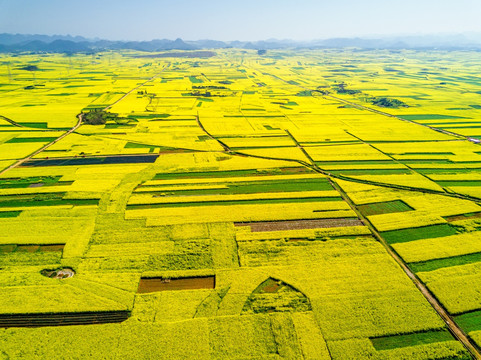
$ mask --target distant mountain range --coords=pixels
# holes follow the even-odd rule
[[[261,50],[286,49],[291,48],[303,49],[342,48],[373,49],[390,49],[394,50],[407,49],[471,50],[481,51],[481,34],[405,36],[370,38],[334,38],[321,40],[305,41],[282,40],[272,39],[252,42],[244,41],[228,41],[228,42],[212,40],[185,41],[179,38],[175,40],[164,39],[147,41],[117,41],[96,39],[88,39],[80,36],[11,34],[3,33],[0,37],[0,52],[56,52],[61,53],[94,52],[110,50],[128,49],[147,52],[152,52],[168,50],[192,50],[230,48],[237,48]]]

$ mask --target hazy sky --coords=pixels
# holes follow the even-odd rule
[[[206,39],[231,40],[255,40],[271,38],[305,40],[335,37],[399,34],[415,34],[481,32],[481,0],[251,0],[97,0],[0,0],[0,32],[32,34],[68,34],[119,40],[150,40],[156,38],[174,39],[178,37],[188,40]]]

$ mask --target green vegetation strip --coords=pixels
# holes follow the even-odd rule
[[[198,77],[193,76],[189,76],[189,81],[190,79],[191,83],[203,83],[203,80],[201,79],[196,78]]]
[[[398,117],[408,120],[416,121],[417,120],[422,120],[431,119],[435,120],[448,119],[455,119],[457,118],[462,119],[466,119],[466,117],[454,116],[450,115],[432,114],[411,114],[409,115],[405,114],[407,115],[395,115]]]
[[[454,318],[457,324],[467,333],[469,333],[473,331],[477,331],[481,330],[481,310],[475,310],[477,311],[473,311],[459,315]]]
[[[441,186],[445,186],[449,187],[454,186],[464,186],[477,187],[481,186],[481,181],[479,180],[458,180],[456,181],[435,181]]]
[[[433,225],[421,227],[396,230],[381,232],[382,237],[390,244],[407,242],[421,239],[443,237],[457,234],[456,229],[448,224],[439,224],[437,225]]]
[[[390,175],[397,174],[402,175],[411,174],[411,171],[408,169],[403,169],[363,169],[362,170],[358,169],[331,170],[329,171],[332,173],[338,175],[348,175],[346,176],[353,175]]]
[[[22,211],[21,210],[17,210],[15,211],[0,211],[0,218],[9,218],[18,217]]]
[[[38,177],[16,178],[10,178],[0,179],[0,188],[25,188],[29,187],[34,184],[42,184],[42,186],[50,186],[54,185],[58,183],[61,176],[36,176]]]
[[[373,215],[394,213],[415,210],[407,204],[401,200],[393,200],[395,201],[382,202],[359,205],[358,208],[364,216],[368,216]]]
[[[55,140],[57,138],[53,137],[27,137],[23,138],[19,137],[17,138],[13,138],[7,141],[6,143],[23,143],[42,142],[51,142]]]
[[[23,125],[21,126],[36,128],[47,129],[48,127],[48,126],[47,122],[18,122],[18,124]]]
[[[297,167],[293,167],[291,168],[271,169],[268,171],[264,171],[255,169],[241,170],[221,171],[199,172],[170,173],[159,173],[154,176],[153,180],[163,180],[178,179],[213,178],[239,177],[248,176],[276,175],[306,173],[306,169]]]
[[[6,195],[0,196],[0,207],[20,207],[43,206],[68,205],[97,205],[100,199],[62,199],[67,194],[63,192],[57,193],[49,193],[33,194],[11,195]]]
[[[370,339],[375,349],[379,351],[382,350],[389,350],[404,347],[414,346],[426,344],[429,344],[454,340],[453,336],[446,330],[440,330],[438,331],[432,331],[398,335],[388,336],[379,337]]]
[[[164,192],[170,195],[210,195],[243,194],[265,193],[280,192],[291,192],[314,191],[320,191],[333,190],[331,184],[322,178],[317,179],[295,180],[284,180],[260,182],[243,182],[227,184],[228,188],[204,189],[182,190]],[[154,190],[151,192],[159,193],[159,196],[162,192]]]
[[[173,203],[164,203],[142,204],[128,204],[127,209],[149,209],[153,208],[176,207],[208,206],[216,206],[239,205],[266,204],[293,203],[321,202],[330,201],[341,201],[342,197],[315,197],[313,198],[292,198],[270,199],[259,199],[237,200],[232,200],[224,201],[220,200],[216,201],[183,202]]]
[[[322,166],[327,165],[368,165],[387,164],[393,164],[398,165],[392,160],[340,160],[333,160],[331,161],[315,161],[316,165]]]
[[[481,262],[481,253],[473,253],[471,254],[461,255],[453,257],[444,258],[412,263],[408,264],[412,271],[416,272],[427,272],[436,270],[442,268],[464,265]]]

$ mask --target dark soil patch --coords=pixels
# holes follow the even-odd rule
[[[18,245],[16,251],[19,252],[26,252],[33,253],[39,250],[39,245]]]
[[[39,251],[49,252],[62,251],[64,250],[65,244],[53,244],[49,245],[40,245],[39,247]]]
[[[269,278],[261,283],[250,295],[243,307],[242,313],[260,313],[308,311],[312,309],[309,299],[301,292],[283,281],[272,278]]]
[[[18,246],[13,244],[10,244],[6,245],[0,245],[0,253],[10,253],[14,251],[17,247]]]
[[[277,281],[271,278],[270,277],[267,281],[262,284],[262,287],[260,287],[259,292],[271,293],[275,293],[279,291],[279,290],[282,286],[280,281]]]
[[[141,278],[137,292],[140,293],[147,293],[159,291],[184,290],[207,289],[215,289],[215,276],[204,276],[202,277],[196,277],[176,278],[172,279],[164,278]]]
[[[25,245],[9,244],[0,245],[0,253],[11,253],[16,251],[21,252],[27,252],[31,253],[40,252],[61,252],[65,246],[65,244],[50,244],[46,245],[32,244]]]
[[[0,328],[21,327],[33,327],[56,326],[79,325],[87,325],[111,323],[119,323],[127,320],[130,316],[130,311],[124,310],[119,311],[82,312],[60,313],[12,314],[0,314]]]
[[[477,218],[481,218],[481,212],[476,212],[478,213],[470,213],[458,215],[443,217],[446,221],[451,222],[464,220],[468,220]]]
[[[251,232],[275,231],[307,229],[324,228],[342,227],[357,226],[363,226],[363,224],[358,218],[328,218],[324,219],[293,220],[277,221],[254,222],[238,223],[234,223],[235,226],[248,226],[251,228]]]

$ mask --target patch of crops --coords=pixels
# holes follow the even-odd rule
[[[481,330],[481,310],[476,310],[478,311],[474,311],[459,315],[454,318],[457,324],[467,333],[468,333]]]
[[[429,344],[442,342],[455,340],[454,339],[450,332],[446,330],[439,330],[437,331],[431,331],[407,334],[396,335],[371,338],[370,339],[375,349],[379,351],[384,350],[394,349],[403,347],[414,346],[425,344]]]
[[[325,179],[322,178],[318,179],[303,179],[285,180],[267,181],[243,182],[227,183],[227,188],[207,189],[201,189],[169,191],[166,193],[170,196],[183,195],[209,195],[214,194],[218,195],[229,194],[248,194],[261,193],[284,192],[320,191],[333,190],[332,185]]]
[[[97,205],[99,201],[98,199],[66,199],[62,198],[67,194],[63,192],[59,192],[57,193],[45,193],[33,194],[11,195],[4,195],[0,196],[0,207],[22,207],[41,206],[70,205],[78,206],[81,205]]]
[[[202,276],[200,277],[170,278],[141,278],[139,284],[137,292],[140,293],[147,293],[161,291],[184,290],[207,289],[215,289],[215,276]]]
[[[297,167],[291,168],[285,168],[265,170],[252,169],[246,170],[235,170],[219,171],[197,172],[171,173],[159,173],[154,176],[153,180],[185,179],[208,178],[223,178],[232,177],[255,176],[280,175],[287,174],[295,174],[299,173],[312,172],[312,171]]]
[[[446,181],[436,180],[436,181],[439,185],[447,187],[466,186],[473,187],[477,187],[481,186],[481,180],[465,180],[459,179],[461,180],[450,181]]]
[[[382,237],[390,244],[412,241],[421,239],[441,237],[453,235],[457,233],[456,229],[448,224],[441,224],[437,225],[433,225],[421,227],[404,229],[398,230],[386,231],[381,233]]]
[[[81,312],[59,313],[42,313],[20,314],[0,314],[0,328],[24,327],[64,326],[75,325],[105,324],[108,323],[119,323],[127,320],[130,316],[130,311],[102,311],[98,312]]]
[[[195,76],[189,76],[189,81],[190,79],[191,83],[203,83],[203,80],[198,78]]]
[[[454,119],[458,118],[461,119],[468,119],[467,117],[463,117],[450,115],[434,114],[413,114],[407,115],[402,114],[404,115],[395,115],[403,119],[415,121],[418,120],[428,120],[430,119],[435,120],[450,119]]]
[[[424,272],[433,271],[442,268],[464,265],[481,262],[481,253],[475,253],[439,259],[437,259],[413,263],[410,263],[409,266],[414,272]]]
[[[26,252],[30,253],[41,252],[61,252],[65,246],[65,244],[49,244],[43,245],[39,244],[29,245],[31,244],[26,245],[22,244],[8,244],[4,245],[0,245],[0,253]]]
[[[180,51],[176,52],[165,52],[156,54],[142,55],[137,55],[133,57],[140,58],[168,58],[172,57],[177,58],[208,58],[212,57],[216,55],[216,53],[212,51]]]
[[[15,137],[5,142],[8,143],[23,143],[42,142],[51,142],[55,140],[57,138],[53,137]]]
[[[16,210],[14,211],[0,211],[0,218],[11,218],[18,217],[22,211],[20,210]]]
[[[386,164],[395,164],[397,163],[392,160],[334,160],[330,161],[316,161],[315,163],[320,166],[322,167],[326,165],[365,165]]]
[[[46,122],[18,122],[18,124],[19,124],[26,127],[36,128],[47,129],[48,127],[48,123]]]
[[[331,173],[341,175],[339,174],[348,175],[395,175],[393,174],[400,175],[404,175],[411,174],[411,170],[407,169],[355,169],[345,169],[341,170],[330,170]]]
[[[35,177],[15,178],[6,178],[0,179],[0,188],[27,188],[37,184],[42,184],[42,186],[47,186],[58,185],[61,176],[39,176]]]
[[[90,165],[121,164],[144,163],[151,163],[155,162],[159,155],[157,154],[146,154],[144,155],[123,155],[113,156],[91,157],[68,158],[54,159],[35,159],[27,161],[19,166],[23,167],[58,166],[67,166]]]
[[[468,220],[472,219],[481,218],[481,212],[477,212],[475,213],[465,213],[467,214],[456,215],[444,217],[445,220],[449,222],[460,221],[464,220]]]
[[[433,164],[450,164],[454,163],[454,161],[447,159],[403,159],[405,158],[397,160],[400,162],[408,164],[426,164],[424,163]]]
[[[394,213],[401,212],[410,211],[415,210],[407,204],[401,200],[393,200],[395,201],[382,202],[367,204],[359,205],[358,208],[364,216],[368,216],[373,215]]]
[[[146,204],[128,204],[127,209],[141,209],[177,207],[207,206],[220,206],[243,205],[266,204],[310,203],[311,202],[338,201],[342,199],[339,197],[307,197],[301,198],[285,198],[263,199],[250,199],[228,200],[204,201],[178,202],[169,202]]]
[[[364,225],[358,218],[324,218],[326,219],[292,220],[249,222],[234,223],[235,226],[249,226],[252,232],[274,231],[278,231],[300,229],[330,228],[335,227],[362,226]]]

